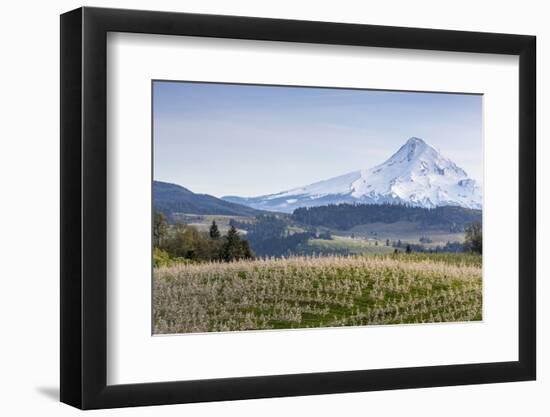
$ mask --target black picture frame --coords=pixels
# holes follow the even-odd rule
[[[89,409],[289,396],[535,380],[536,374],[536,118],[536,38],[532,36],[273,19],[83,7],[61,15],[61,310],[61,401],[82,409]],[[106,41],[108,32],[122,32],[328,44],[517,55],[519,59],[519,307],[519,361],[436,366],[265,376],[107,386],[107,287],[106,283],[107,233],[107,180]]]

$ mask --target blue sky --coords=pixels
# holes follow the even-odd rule
[[[154,179],[176,183],[197,192],[218,196],[228,195],[251,196],[274,193],[379,164],[392,155],[410,136],[420,137],[458,164],[473,178],[481,181],[483,169],[482,142],[482,95],[397,92],[366,90],[332,89],[155,81],[153,85],[153,101]]]

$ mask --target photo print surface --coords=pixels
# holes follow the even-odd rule
[[[483,98],[480,94],[441,93],[171,81],[154,80],[152,87],[153,154],[152,213],[153,277],[153,334],[171,334],[447,322],[482,321]]]

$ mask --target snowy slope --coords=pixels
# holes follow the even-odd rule
[[[275,211],[292,212],[295,208],[330,204],[351,203],[366,204],[399,203],[428,208],[452,205],[478,209],[482,209],[482,194],[480,186],[452,161],[446,158],[420,138],[412,137],[393,155],[385,162],[372,168],[353,172],[326,180],[275,194],[248,198],[228,196],[226,200],[259,209]]]

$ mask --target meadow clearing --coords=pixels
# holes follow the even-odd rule
[[[451,254],[413,253],[409,254],[300,257],[242,260],[231,262],[182,263],[154,269],[153,298],[154,333],[159,334],[348,326],[463,321],[482,320],[482,259],[480,255],[463,253]]]

